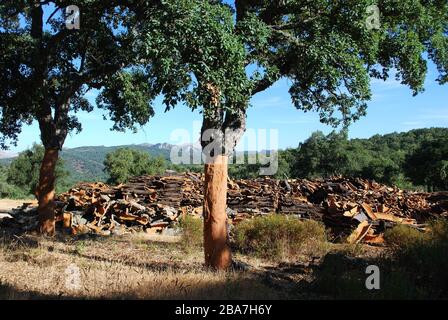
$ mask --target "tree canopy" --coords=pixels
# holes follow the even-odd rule
[[[151,10],[151,5],[146,1],[96,1],[86,0],[76,1],[81,11],[82,22],[79,30],[65,28],[65,9],[72,1],[19,1],[7,0],[0,5],[0,81],[1,85],[0,98],[0,146],[5,149],[9,143],[15,143],[23,125],[36,120],[39,124],[42,142],[45,147],[61,149],[68,132],[81,130],[81,124],[76,116],[77,111],[91,112],[94,108],[85,97],[86,92],[92,89],[102,89],[98,106],[106,110],[114,124],[114,129],[123,130],[127,128],[135,129],[136,125],[146,123],[153,114],[150,103],[155,95],[147,76],[140,66],[148,63],[139,46],[140,42],[137,30],[141,22],[137,13],[139,6],[145,5],[145,10]]]
[[[35,194],[39,179],[39,171],[44,155],[44,147],[41,145],[34,144],[33,147],[20,153],[18,157],[13,160],[7,169],[6,180],[8,183],[22,190],[25,195]],[[56,167],[57,189],[60,190],[66,187],[70,173],[65,169],[63,160],[59,159]]]
[[[166,160],[162,156],[152,157],[146,152],[128,148],[119,148],[107,154],[105,161],[104,159],[105,170],[110,176],[110,182],[115,183],[122,183],[127,182],[129,178],[146,174],[152,175],[161,174],[166,170],[167,166]]]
[[[431,190],[448,190],[448,137],[444,137],[444,138],[432,141],[420,145],[414,153],[408,155],[405,168],[406,172],[415,183],[428,186]]]
[[[447,2],[443,1],[390,0],[310,1],[305,0],[267,1],[254,0],[233,2],[188,0],[155,2],[151,4],[145,1],[77,1],[83,16],[80,30],[66,30],[61,12],[70,1],[48,1],[36,3],[31,1],[4,1],[0,7],[1,75],[0,112],[1,147],[7,147],[7,141],[14,142],[23,124],[38,119],[44,145],[61,146],[68,131],[82,129],[74,113],[80,110],[90,111],[94,108],[84,97],[87,90],[95,88],[101,91],[97,101],[98,107],[105,109],[118,131],[146,123],[154,112],[149,103],[160,93],[168,110],[182,101],[193,109],[200,108],[204,115],[204,129],[217,128],[223,131],[217,135],[223,137],[225,129],[231,128],[238,132],[224,141],[230,154],[245,128],[245,112],[251,96],[268,88],[280,78],[286,77],[291,80],[290,94],[294,105],[301,110],[318,112],[322,122],[334,125],[347,124],[365,114],[367,101],[371,98],[370,78],[386,79],[392,75],[412,89],[414,95],[422,91],[427,69],[427,58],[435,63],[440,73],[438,80],[441,84],[448,82]],[[377,4],[381,18],[377,30],[365,27],[370,14],[367,8]],[[43,18],[44,6],[53,12],[46,22]]]

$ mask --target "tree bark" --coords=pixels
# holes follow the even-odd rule
[[[204,172],[205,176],[204,187],[204,204],[203,208],[204,226],[204,243],[205,265],[210,268],[217,270],[226,270],[231,266],[232,262],[231,252],[228,240],[228,227],[226,210],[228,169],[228,160],[238,142],[243,135],[245,130],[246,120],[246,105],[230,110],[225,110],[221,104],[221,92],[219,88],[212,83],[205,83],[205,89],[210,93],[210,105],[204,108],[203,117],[203,121],[201,129],[201,138],[202,152],[205,159],[205,163]]]
[[[203,210],[204,220],[204,241],[205,263],[208,267],[218,270],[224,270],[229,268],[232,261],[230,248],[228,244],[228,235],[226,206],[228,167],[228,156],[224,155],[219,155],[211,162],[205,164],[204,199],[204,206]]]
[[[55,206],[54,202],[55,192],[55,171],[59,150],[56,148],[45,148],[45,152],[40,171],[39,184],[37,189],[39,224],[39,232],[44,235],[54,236],[55,232]]]

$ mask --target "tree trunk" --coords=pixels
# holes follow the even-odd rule
[[[55,170],[58,157],[58,148],[45,148],[45,152],[40,171],[39,184],[37,189],[39,224],[39,230],[41,234],[53,236],[55,232],[55,206],[54,202],[55,190]]]
[[[204,199],[204,206],[203,210],[204,218],[204,242],[205,262],[206,266],[210,267],[217,270],[224,270],[229,268],[232,261],[230,248],[228,244],[227,219],[226,208],[227,183],[228,171],[227,173],[228,160],[228,156],[224,155],[219,155],[211,162],[205,164]]]

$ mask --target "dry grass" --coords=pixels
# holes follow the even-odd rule
[[[178,244],[168,242],[162,238],[160,242],[153,237],[150,241],[142,237],[131,237],[123,239],[109,239],[53,241],[29,237],[2,244],[0,252],[0,299],[59,298],[159,299],[268,299],[289,298],[283,292],[271,288],[254,272],[212,272],[204,269],[201,263],[203,259],[201,250],[186,254]],[[80,273],[80,288],[73,290],[66,286],[67,277],[66,270],[71,265],[78,266]]]
[[[189,247],[187,251],[182,243],[189,240],[184,236],[166,236],[137,234],[118,237],[97,237],[87,236],[74,238],[60,235],[55,239],[47,239],[31,235],[16,235],[5,233],[0,234],[0,299],[150,299],[314,299],[353,298],[382,299],[395,298],[446,298],[447,277],[445,271],[447,267],[446,243],[447,221],[438,221],[431,224],[431,241],[417,241],[413,246],[406,246],[400,250],[362,245],[337,244],[325,242],[319,236],[317,241],[302,241],[299,250],[276,259],[235,251],[234,260],[238,261],[237,268],[228,272],[213,272],[202,267],[203,253],[200,245]],[[381,270],[384,287],[376,293],[365,289],[365,267],[371,264],[378,265]],[[70,275],[65,272],[72,264],[79,269],[79,288],[66,287]],[[305,228],[307,234],[322,234],[314,228]]]
[[[20,236],[4,233],[0,237],[0,299],[206,299],[303,299],[322,298],[309,290],[309,286],[314,280],[315,270],[329,252],[340,251],[361,254],[361,250],[319,241],[314,243],[308,242],[301,245],[302,253],[274,261],[258,256],[235,252],[234,260],[238,262],[235,270],[227,272],[213,272],[203,267],[203,251],[199,243],[193,246],[185,246],[186,232],[179,236],[169,236],[138,234],[116,237],[95,237],[87,236],[74,238],[60,235],[55,239],[47,239],[28,234]],[[79,288],[67,288],[67,281],[71,276],[67,272],[67,268],[74,265],[79,269]],[[187,229],[195,233],[197,223],[188,224]]]

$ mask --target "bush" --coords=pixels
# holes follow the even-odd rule
[[[152,175],[161,174],[166,170],[167,166],[166,160],[162,157],[152,157],[146,152],[129,148],[119,148],[107,154],[104,163],[104,171],[110,175],[109,183],[125,183],[132,177],[147,174]]]
[[[448,220],[441,218],[429,222],[428,227],[428,232],[424,233],[416,229],[409,226],[403,225],[398,225],[390,229],[385,232],[385,239],[388,244],[399,247],[407,247],[415,245],[419,245],[423,242],[443,242],[448,243]]]
[[[39,180],[39,175],[40,169],[44,155],[45,149],[42,145],[34,144],[31,149],[26,150],[20,153],[18,157],[13,160],[9,166],[6,173],[6,182],[13,185],[26,194],[34,194]],[[64,162],[62,159],[58,159],[55,171],[56,183],[56,188],[57,192],[67,189],[67,179],[70,174],[64,167]]]
[[[446,271],[448,268],[448,219],[437,219],[429,223],[429,232],[424,234],[414,229],[404,226],[398,226],[386,232],[386,240],[401,246],[396,248],[393,260],[396,269],[393,273],[399,272],[406,276],[410,286],[415,287],[421,297],[438,299],[441,298],[446,299],[448,296],[448,275]]]
[[[420,231],[416,229],[409,226],[403,225],[397,225],[390,229],[385,232],[385,241],[389,244],[393,246],[400,247],[407,247],[416,243],[418,243],[426,239],[427,235]]]
[[[446,299],[448,296],[448,275],[446,271],[448,268],[448,250],[447,221],[437,220],[430,224],[432,228],[429,234],[427,241],[421,241],[400,250],[396,255],[396,260],[401,270],[406,269],[415,284],[423,291],[426,298]]]
[[[203,243],[203,220],[187,215],[180,219],[179,224],[179,228],[181,229],[182,239],[181,243],[184,249],[190,249],[202,247]]]
[[[33,198],[34,196],[22,189],[18,187],[11,184],[5,183],[7,182],[0,181],[0,198],[17,199],[26,199]]]
[[[432,241],[437,241],[441,242],[448,243],[448,219],[439,218],[441,219],[432,220],[429,224],[429,228],[430,232],[429,233]]]
[[[324,226],[318,222],[309,220],[303,221],[283,215],[274,214],[269,216],[259,217],[244,221],[237,225],[233,231],[234,245],[236,249],[244,253],[253,253],[259,257],[271,259],[282,259],[294,256],[301,252],[305,245],[315,242],[322,242],[326,240],[326,235]]]

